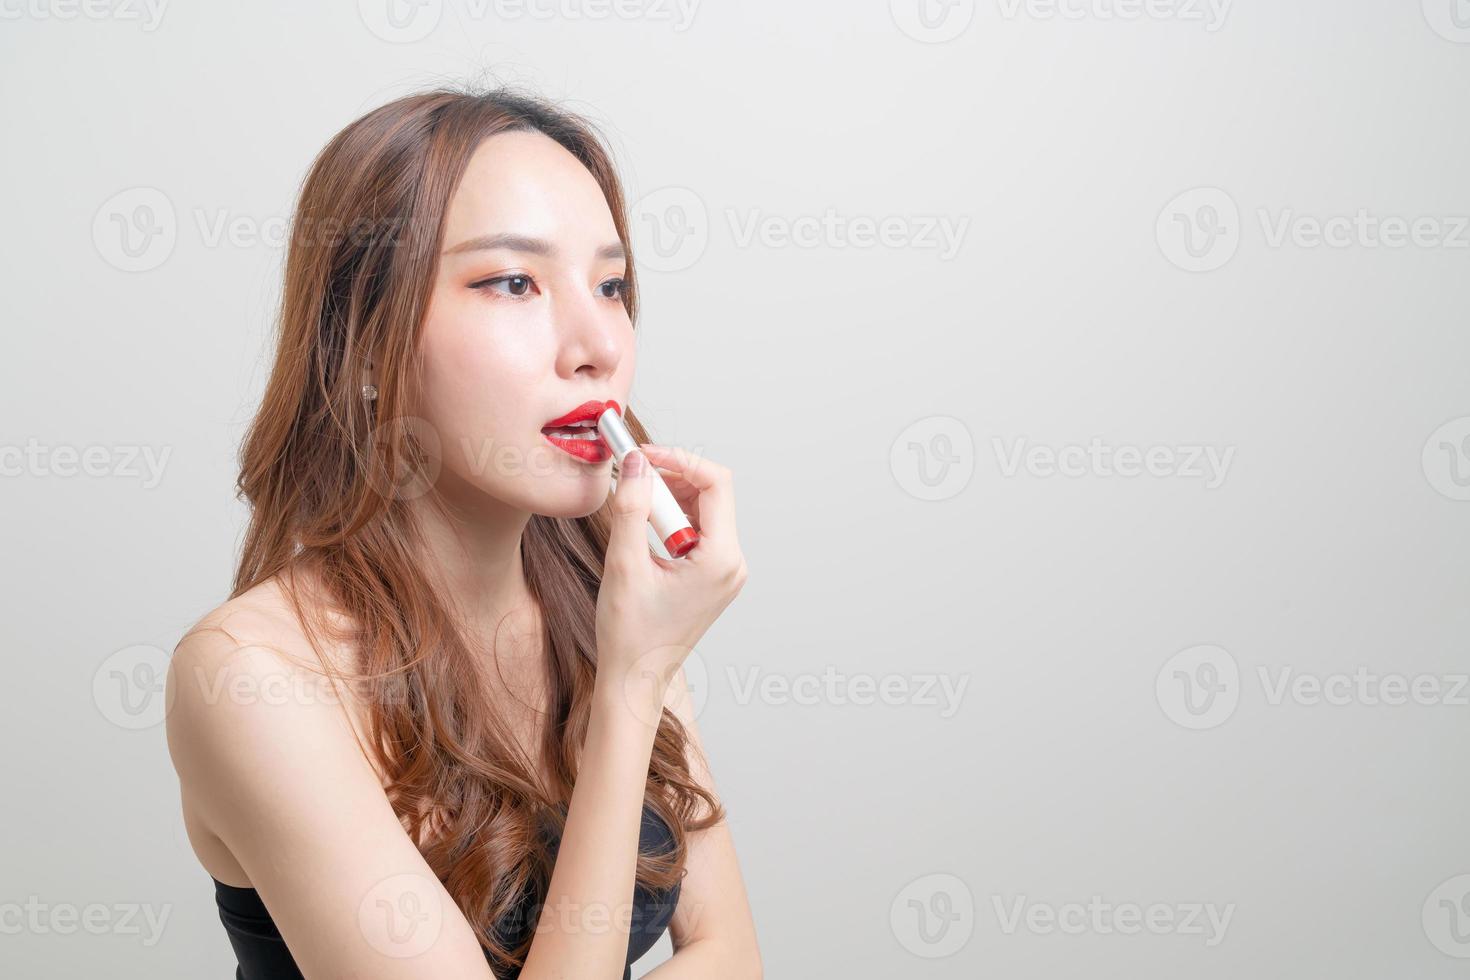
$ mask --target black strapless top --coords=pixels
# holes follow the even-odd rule
[[[224,884],[213,878],[220,917],[238,961],[236,980],[305,980],[257,891]],[[638,884],[635,888],[624,980],[631,980],[631,965],[651,948],[667,927],[677,904],[681,886],[677,883],[669,891],[652,892]],[[664,853],[673,848],[673,837],[667,825],[650,806],[645,805],[640,832],[640,853]],[[535,920],[497,925],[500,935],[512,937],[512,946],[536,928]],[[533,896],[527,893],[516,912],[531,909]],[[504,980],[515,980],[521,970],[515,969],[508,973],[496,975]],[[560,840],[553,838],[548,843],[554,857]]]

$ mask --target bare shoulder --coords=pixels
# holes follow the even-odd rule
[[[208,812],[210,803],[221,796],[220,776],[234,767],[264,765],[272,754],[291,748],[306,752],[341,752],[344,743],[361,755],[357,711],[349,690],[323,666],[347,669],[351,653],[324,643],[320,652],[309,641],[283,583],[273,578],[228,601],[201,617],[181,638],[170,661],[166,693],[168,746],[187,802],[200,812]]]
[[[322,658],[341,669],[350,668],[350,652],[326,643],[318,655],[308,639],[289,588],[279,575],[266,580],[208,612],[186,631],[175,652],[176,657],[182,653],[195,657],[208,657],[208,651],[222,649],[226,646],[274,649],[283,659],[322,664]],[[298,577],[296,598],[308,614],[340,621],[325,610],[308,580]],[[222,639],[212,641],[202,638],[207,634],[215,634]]]
[[[179,641],[170,665],[167,719],[168,748],[179,776],[186,829],[200,864],[221,883],[257,889],[304,977],[367,977],[394,980],[434,976],[490,980],[488,965],[471,928],[403,826],[352,727],[296,617],[290,598],[277,583],[264,583],[209,612]],[[376,919],[361,912],[407,901],[405,893],[422,909],[440,909],[430,947],[404,959],[402,936],[383,938]]]

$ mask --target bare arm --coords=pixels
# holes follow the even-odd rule
[[[684,701],[681,665],[698,639],[742,588],[747,570],[736,539],[730,471],[672,447],[644,446],[626,456],[611,504],[611,529],[597,609],[598,664],[591,716],[561,844],[539,928],[526,962],[525,980],[593,980],[620,977],[625,969],[642,810],[650,755],[662,706],[672,697]],[[759,975],[752,930],[740,925],[743,891],[737,899],[722,898],[713,891],[728,883],[732,852],[721,853],[717,834],[695,854],[703,862],[713,847],[715,874],[703,873],[693,895],[682,890],[676,913],[688,949],[674,976],[730,977]],[[670,470],[685,512],[699,519],[700,544],[687,558],[671,561],[649,554],[646,533],[652,480],[647,460]],[[732,949],[739,953],[736,969],[715,960]],[[717,921],[705,925],[706,912]]]
[[[655,729],[640,720],[650,712],[630,709],[624,692],[602,683],[586,741],[583,765],[572,797],[567,825],[538,931],[526,963],[525,978],[621,976],[625,965],[645,778]],[[690,835],[687,873],[670,927],[676,950],[672,959],[647,975],[663,980],[760,980],[762,969],[755,929],[728,826],[725,822]],[[691,776],[713,792],[713,783],[700,742],[682,669],[668,687],[664,701],[684,724],[691,740]],[[614,902],[578,900],[577,896],[619,897]]]
[[[718,978],[759,980],[764,974],[752,913],[727,822],[722,821],[710,828],[689,834],[688,872],[681,887],[679,903],[670,925],[675,951],[672,958],[646,975],[649,980],[688,980]],[[710,792],[715,789],[693,713],[691,701],[682,669],[670,687],[669,706],[683,723],[691,743],[691,777]]]
[[[656,729],[628,706],[622,688],[599,675],[580,766],[543,911],[521,976],[526,980],[621,978],[626,967],[640,829],[648,767]]]

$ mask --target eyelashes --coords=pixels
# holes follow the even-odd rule
[[[507,274],[489,278],[471,284],[469,288],[477,291],[496,294],[503,297],[516,300],[523,299],[535,292],[539,292],[533,277],[523,274]],[[605,299],[622,301],[626,290],[626,280],[622,277],[613,277],[599,284],[596,288],[598,295]]]
[[[474,283],[469,287],[477,291],[498,293],[514,298],[522,298],[534,284],[534,280],[530,276],[513,274],[494,277]],[[508,287],[502,290],[501,286]]]

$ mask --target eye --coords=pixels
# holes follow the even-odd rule
[[[613,299],[621,299],[626,289],[626,283],[624,279],[616,277],[602,283],[597,287],[600,295],[604,298]]]
[[[534,280],[528,275],[512,275],[500,276],[474,283],[470,288],[478,290],[491,290],[515,297],[523,297],[534,285]]]

